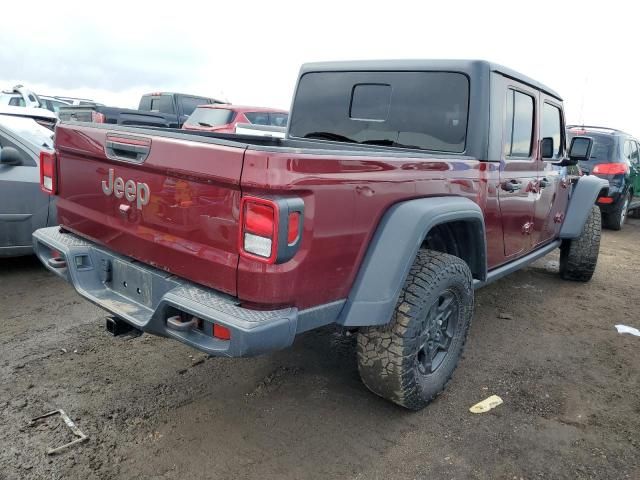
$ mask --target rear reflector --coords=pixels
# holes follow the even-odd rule
[[[298,212],[291,212],[289,215],[288,223],[288,227],[287,242],[289,246],[295,244],[298,239],[299,235],[300,213]]]
[[[595,174],[605,174],[609,175],[622,174],[628,174],[630,170],[628,163],[602,163],[594,166],[592,173]]]
[[[610,197],[600,197],[597,199],[597,203],[604,204],[612,204],[614,201],[614,199]]]
[[[230,340],[231,334],[230,330],[227,328],[218,324],[214,324],[213,327],[213,336],[219,339],[224,340]]]
[[[53,195],[57,193],[57,173],[56,156],[54,152],[42,151],[40,153],[40,179],[41,189],[46,193]]]
[[[272,239],[260,236],[245,232],[244,239],[244,250],[248,252],[253,254],[258,255],[267,259],[271,256],[272,248]]]

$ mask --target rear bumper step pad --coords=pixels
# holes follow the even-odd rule
[[[288,347],[293,343],[296,333],[306,329],[298,325],[299,313],[296,308],[261,311],[242,308],[238,299],[202,286],[196,285],[183,279],[107,250],[74,234],[61,231],[60,227],[50,227],[37,230],[33,235],[34,251],[47,268],[72,284],[79,294],[142,331],[176,339],[208,354],[218,356],[250,356]],[[224,340],[214,337],[211,330],[195,328],[175,329],[166,321],[177,311],[223,326],[230,330],[230,340]],[[312,315],[302,316],[320,324],[332,323],[343,302],[334,302],[322,310],[325,314],[318,316],[316,307]]]

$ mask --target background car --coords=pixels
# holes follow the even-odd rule
[[[288,120],[288,111],[270,108],[232,105],[227,104],[219,105],[214,104],[212,105],[202,105],[197,107],[183,125],[183,129],[217,132],[220,133],[235,133],[237,124],[245,124],[269,126],[286,127]]]
[[[32,234],[36,229],[56,224],[55,204],[50,196],[40,190],[40,152],[53,149],[53,132],[38,124],[33,118],[3,115],[0,114],[0,257],[28,255],[32,253]]]
[[[55,127],[58,120],[56,114],[44,108],[23,107],[19,107],[0,104],[0,115],[32,119],[40,125],[47,128],[52,131]]]
[[[567,129],[568,143],[575,135],[587,136],[593,138],[593,143],[590,160],[586,162],[580,162],[580,168],[584,174],[596,175],[609,181],[609,190],[607,196],[598,197],[597,203],[601,210],[604,226],[614,230],[620,230],[624,224],[629,212],[637,214],[640,209],[640,142],[632,136],[619,130],[603,127],[569,125]]]
[[[38,95],[41,104],[41,108],[45,108],[48,110],[57,114],[59,110],[59,108],[63,106],[68,106],[72,103],[62,100],[55,97],[46,96],[42,95]]]

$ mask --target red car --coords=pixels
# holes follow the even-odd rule
[[[198,106],[191,115],[185,122],[182,128],[188,130],[209,131],[221,133],[235,133],[236,124],[241,124],[264,125],[286,127],[288,119],[288,112],[284,110],[260,107],[212,104],[213,105],[206,105]]]

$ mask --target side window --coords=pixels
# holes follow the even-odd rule
[[[12,97],[9,101],[9,105],[11,106],[15,106],[24,107],[26,104],[23,98],[21,97],[19,97],[15,96],[17,97]]]
[[[8,136],[0,133],[0,148],[8,147],[12,147],[16,149],[20,154],[23,160],[22,166],[34,167],[38,166],[33,156],[29,154],[27,150],[22,146]]]
[[[283,127],[287,126],[288,114],[280,113],[271,113],[270,116],[270,124],[274,126]]]
[[[506,105],[506,110],[504,146],[504,156],[515,158],[528,158],[531,156],[532,148],[534,117],[534,98],[529,95],[510,89],[507,94]]]
[[[636,142],[632,141],[628,143],[630,143],[630,148],[631,150],[629,159],[631,163],[635,164],[638,163],[639,157],[638,146]]]
[[[631,161],[632,155],[632,146],[633,142],[626,140],[624,146],[623,155],[626,160]]]
[[[208,104],[207,100],[202,98],[192,97],[181,97],[182,111],[183,115],[191,115],[197,106],[202,105]]]
[[[542,138],[545,138],[549,137],[553,139],[554,150],[553,154],[554,158],[559,158],[561,147],[561,114],[560,109],[555,106],[545,102],[543,107],[542,130]]]
[[[269,118],[269,112],[248,112],[244,114],[251,124],[258,125],[270,125]]]

